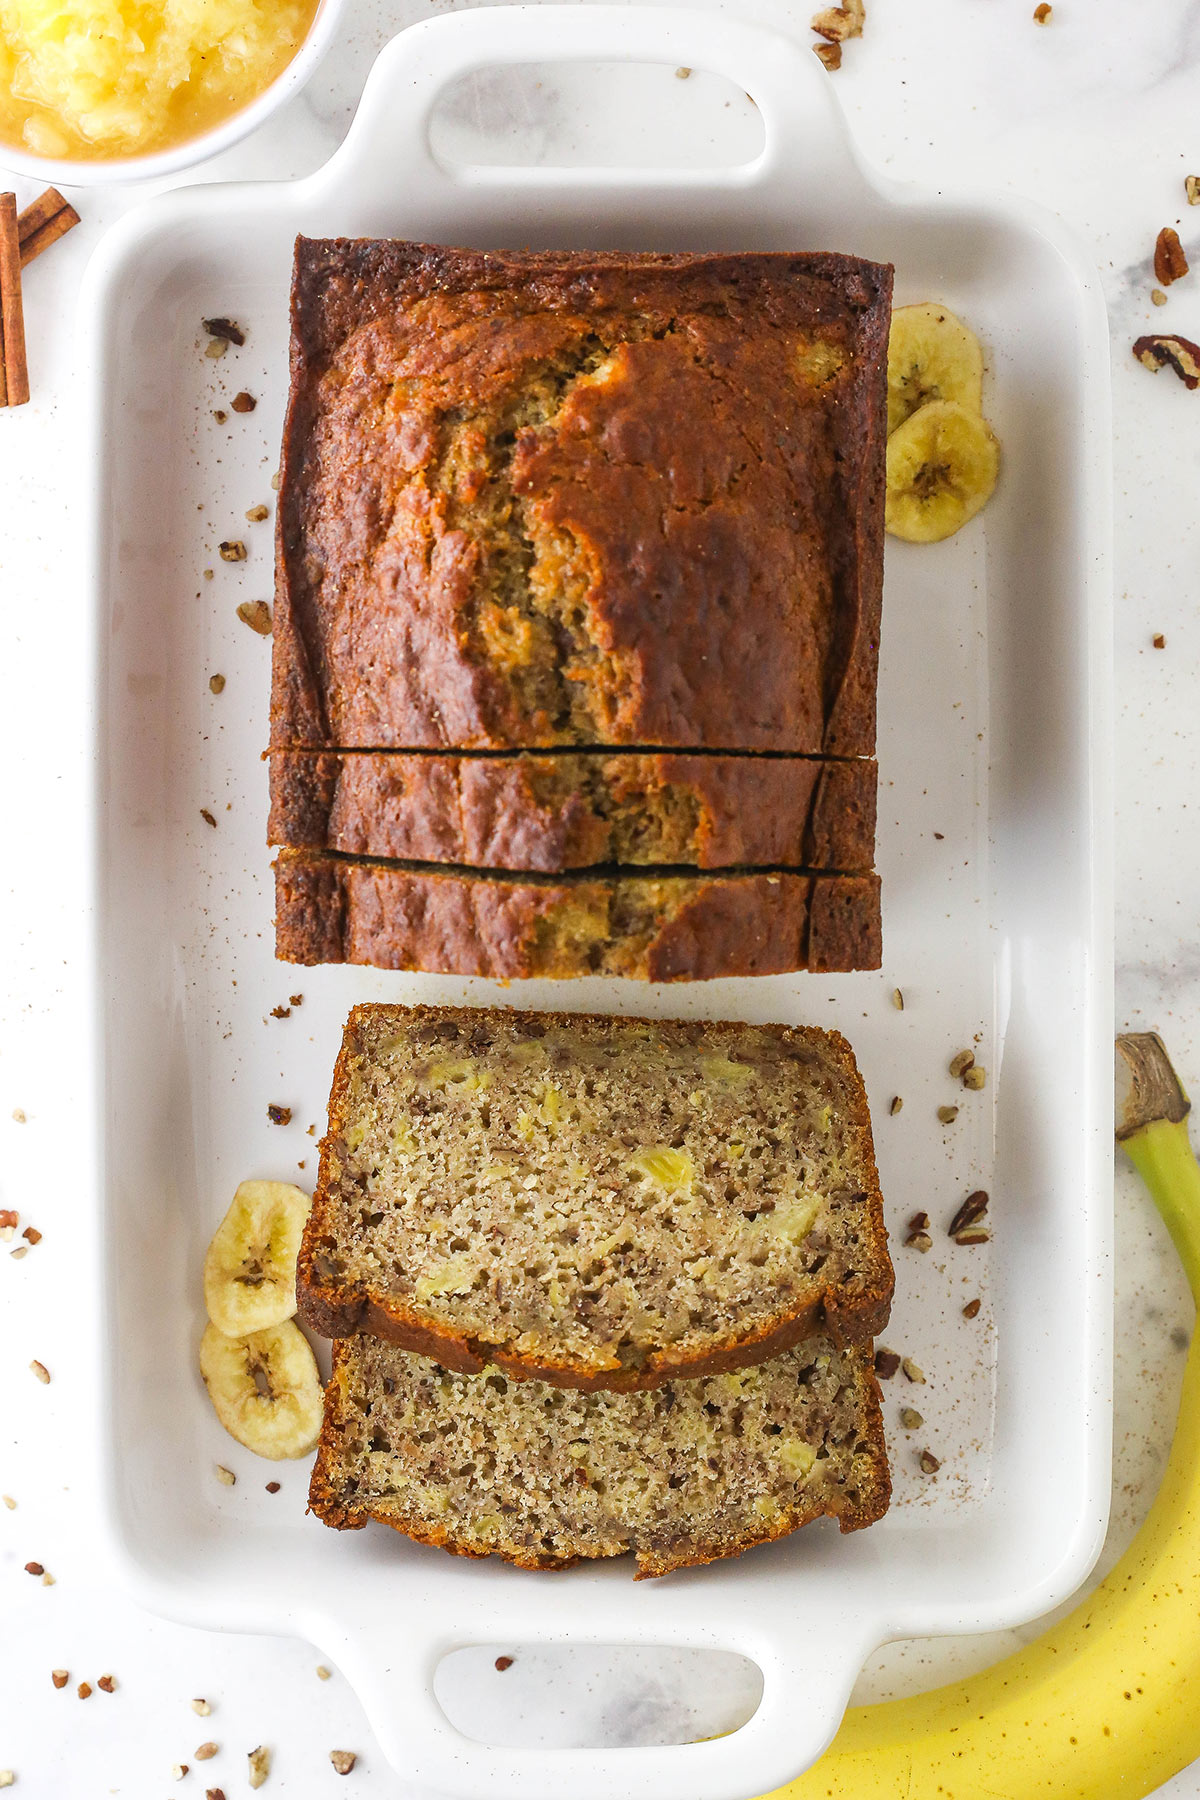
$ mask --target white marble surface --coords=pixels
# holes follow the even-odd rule
[[[137,195],[99,190],[79,197],[86,223],[31,271],[26,285],[34,404],[0,416],[0,639],[5,647],[0,762],[7,772],[7,853],[0,881],[0,1206],[16,1207],[46,1235],[29,1257],[4,1264],[0,1321],[0,1488],[19,1504],[0,1513],[0,1768],[14,1767],[23,1791],[57,1800],[104,1792],[151,1800],[221,1785],[230,1797],[245,1789],[245,1750],[263,1741],[276,1752],[270,1793],[317,1794],[334,1781],[326,1756],[333,1746],[357,1750],[359,1765],[337,1792],[351,1796],[411,1795],[384,1764],[344,1682],[317,1682],[314,1655],[303,1643],[203,1634],[142,1616],[107,1575],[79,1458],[82,1342],[72,1316],[87,1273],[72,1249],[80,1183],[72,1138],[72,1074],[83,1003],[77,968],[84,930],[76,877],[85,854],[89,753],[81,727],[86,635],[72,516],[80,485],[75,369],[89,347],[73,338],[74,295],[91,244]],[[1189,1085],[1200,1088],[1200,849],[1189,826],[1200,753],[1194,674],[1200,631],[1191,585],[1200,542],[1194,497],[1200,453],[1200,395],[1134,364],[1131,339],[1152,326],[1200,337],[1200,271],[1152,309],[1148,258],[1158,226],[1174,222],[1200,265],[1200,213],[1185,208],[1182,175],[1200,168],[1194,94],[1200,78],[1200,13],[1192,0],[1155,0],[1133,20],[1109,0],[1059,0],[1051,26],[1035,27],[1027,0],[870,0],[865,39],[849,46],[837,86],[865,155],[898,176],[1005,186],[1038,198],[1068,218],[1102,270],[1111,313],[1115,420],[1118,748],[1117,1025],[1161,1028]],[[1105,1561],[1118,1554],[1145,1508],[1168,1443],[1190,1310],[1167,1242],[1130,1176],[1118,1175],[1118,1350],[1113,1523]],[[340,137],[374,52],[397,28],[442,9],[423,0],[351,0],[344,39],[291,110],[201,177],[284,176],[318,166]],[[550,1730],[578,1722],[617,1737],[720,1729],[736,1718],[737,1682],[704,1691],[684,1676],[685,1721],[671,1681],[630,1667],[553,1682],[545,1699]],[[482,83],[446,124],[461,145],[481,122],[533,156],[594,154],[608,128],[579,87]],[[860,1698],[912,1689],[991,1659],[1016,1637],[891,1647],[863,1675]],[[808,8],[772,0],[728,7],[804,37]],[[753,115],[735,93],[721,137],[752,143]],[[119,1690],[78,1701],[74,1684],[109,1670]],[[478,1702],[515,1710],[515,1669]],[[1200,1767],[1180,1774],[1163,1793],[1200,1797]],[[220,1757],[197,1767],[191,1752],[207,1737],[221,1744]],[[57,1578],[49,1589],[22,1571],[32,1558]],[[27,1372],[33,1356],[53,1371],[49,1389]],[[69,1667],[71,1686],[55,1693],[50,1668]],[[681,116],[679,160],[697,153]],[[212,1715],[196,1718],[190,1696],[208,1696]],[[185,1784],[171,1781],[175,1761],[193,1764]],[[14,183],[24,204],[34,184]]]

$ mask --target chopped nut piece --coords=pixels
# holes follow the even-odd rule
[[[56,1669],[51,1672],[52,1682],[55,1688],[59,1690],[64,1689],[69,1680],[69,1671],[61,1669]]]
[[[968,1302],[962,1309],[962,1316],[969,1320],[973,1320],[978,1314],[981,1308],[981,1300],[977,1297]]]
[[[325,1681],[331,1679],[331,1672],[325,1665],[317,1665],[316,1672],[318,1679]]]
[[[1188,205],[1195,205],[1200,204],[1200,176],[1194,175],[1186,175],[1184,184]]]
[[[200,1761],[210,1760],[218,1754],[219,1747],[214,1741],[206,1741],[196,1748],[194,1754],[195,1760]]]
[[[228,347],[228,341],[222,338],[210,338],[204,352],[205,356],[211,359],[219,359],[225,355]]]
[[[954,1055],[949,1064],[949,1072],[952,1077],[957,1079],[964,1075],[974,1064],[975,1060],[974,1053],[968,1049],[964,1049]]]
[[[189,1771],[189,1765],[185,1764],[177,1764],[172,1766],[172,1778],[177,1781],[185,1778]]]
[[[1142,336],[1133,344],[1133,354],[1147,368],[1154,372],[1169,365],[1189,389],[1194,391],[1200,384],[1200,346],[1177,334]]]
[[[343,1750],[332,1750],[330,1754],[330,1760],[336,1772],[340,1775],[348,1775],[353,1769],[357,1761],[356,1753]]]
[[[0,1787],[10,1787],[14,1785],[15,1779],[15,1774],[11,1769],[0,1770]]]
[[[1157,236],[1153,262],[1156,279],[1165,288],[1188,273],[1189,265],[1177,232],[1172,227],[1163,227]]]
[[[962,1080],[965,1089],[976,1092],[983,1090],[986,1085],[986,1068],[976,1063],[964,1072]]]
[[[205,1790],[205,1800],[226,1800],[224,1790],[220,1788],[210,1788]]]
[[[192,1698],[191,1704],[193,1711],[200,1716],[210,1716],[212,1708],[209,1702],[203,1697]]]
[[[894,1116],[902,1110],[903,1104],[903,1100],[901,1096],[897,1095],[892,1098],[889,1108],[890,1115]]]
[[[43,1363],[35,1359],[30,1363],[29,1367],[39,1381],[47,1386],[50,1382],[51,1378],[50,1374]]]
[[[203,329],[212,337],[233,343],[240,348],[245,342],[245,334],[235,322],[222,316],[202,319]]]
[[[1033,21],[1041,26],[1047,24],[1051,21],[1053,14],[1053,9],[1047,0],[1040,0],[1033,13]]]
[[[951,1124],[956,1120],[959,1110],[957,1106],[940,1106],[937,1110],[937,1116],[940,1122],[944,1124]]]
[[[1165,636],[1160,633],[1153,636],[1152,643],[1153,647],[1160,650],[1165,648]]]
[[[918,1211],[911,1216],[908,1222],[909,1231],[918,1231],[927,1229],[930,1223],[928,1213],[924,1211]]]
[[[42,1240],[42,1233],[31,1225],[23,1230],[22,1235],[30,1245],[36,1245]]]
[[[260,635],[267,636],[272,635],[273,623],[271,609],[267,602],[260,600],[239,603],[236,610],[239,619]]]
[[[898,987],[893,989],[891,997],[894,1008],[903,1012],[905,1003],[902,991]]]
[[[874,1369],[877,1376],[882,1380],[888,1380],[895,1376],[902,1365],[900,1355],[886,1348],[878,1348],[874,1360]]]
[[[200,815],[211,828],[216,828],[216,820],[214,815],[206,808],[200,808]]]
[[[99,1678],[97,1685],[101,1690],[109,1694],[114,1692],[117,1684],[115,1678],[110,1674],[105,1674]]]
[[[281,1485],[278,1481],[273,1481],[266,1483],[266,1491],[272,1495],[280,1491]]]
[[[1167,296],[1165,292],[1158,288],[1151,289],[1151,302],[1156,306],[1164,306],[1167,302]]]
[[[905,1240],[905,1247],[911,1247],[922,1253],[928,1252],[932,1247],[932,1239],[927,1231],[913,1231]]]
[[[245,544],[239,540],[227,540],[221,542],[218,547],[221,559],[227,562],[234,563],[245,561],[248,554]]]
[[[813,46],[814,52],[827,70],[831,72],[840,68],[842,63],[842,51],[840,43],[820,42]]]
[[[504,1672],[513,1665],[514,1658],[510,1656],[504,1655],[495,1659],[494,1667],[499,1672]]]
[[[15,1510],[17,1506],[16,1499],[6,1494],[0,1497],[3,1501],[3,1503],[8,1510]]]
[[[56,1578],[48,1572],[42,1574],[42,1585],[48,1587],[52,1586],[56,1584]]]
[[[262,522],[269,517],[269,507],[259,504],[247,510],[245,517],[250,522]]]
[[[681,66],[676,69],[675,73],[676,79],[685,79],[689,78],[692,71],[690,67],[685,66]]]
[[[276,1104],[268,1104],[267,1112],[270,1122],[276,1125],[286,1126],[290,1123],[292,1116],[292,1108]]]
[[[248,1753],[249,1773],[249,1786],[253,1789],[257,1789],[263,1785],[270,1773],[271,1753],[265,1746],[260,1746]]]
[[[11,1233],[19,1222],[19,1212],[11,1209],[0,1209],[0,1229]]]
[[[905,1357],[901,1363],[902,1372],[909,1381],[915,1384],[926,1384],[927,1379],[923,1371],[911,1358]]]
[[[900,1411],[900,1417],[902,1425],[906,1430],[914,1430],[920,1428],[924,1421],[921,1415],[914,1409],[910,1407],[902,1407]]]
[[[919,1464],[922,1473],[929,1475],[935,1474],[940,1468],[940,1462],[928,1449],[920,1451]]]
[[[989,1205],[989,1194],[983,1190],[975,1190],[960,1204],[947,1228],[948,1235],[952,1236],[977,1222],[986,1211]]]
[[[954,1240],[956,1245],[969,1247],[984,1244],[990,1241],[991,1233],[985,1226],[972,1226],[955,1233]]]
[[[226,678],[221,674],[215,674],[210,677],[209,684],[210,691],[215,695],[222,693],[226,685]]]
[[[24,1564],[25,1571],[31,1575],[38,1577],[44,1575],[44,1569],[43,1565],[35,1561],[31,1561]]]
[[[80,1699],[86,1699],[91,1697],[93,1691],[91,1685],[85,1681],[79,1684],[77,1688],[77,1694]]]
[[[825,9],[814,15],[811,21],[811,29],[823,38],[839,44],[847,39],[861,36],[865,17],[863,0],[844,0],[843,4]]]
[[[10,1259],[19,1260],[25,1257],[28,1253],[29,1246],[26,1244],[22,1244],[10,1252]]]
[[[248,414],[255,410],[257,403],[255,398],[245,391],[240,391],[233,399],[230,404],[233,411],[239,414]]]
[[[213,416],[215,421],[221,424],[225,423],[227,418],[226,412],[221,409],[214,409]]]
[[[27,1122],[27,1116],[23,1109],[18,1107],[13,1109],[11,1116],[14,1122],[21,1124]]]

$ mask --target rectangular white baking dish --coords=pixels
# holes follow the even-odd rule
[[[189,188],[157,199],[123,221],[96,256],[85,300],[89,340],[99,347],[92,396],[92,541],[98,645],[98,1003],[105,1085],[98,1198],[106,1516],[129,1582],[151,1607],[206,1626],[305,1633],[340,1664],[363,1698],[385,1752],[410,1781],[489,1800],[744,1800],[797,1773],[829,1741],[863,1657],[887,1638],[1014,1625],[1062,1600],[1087,1572],[1102,1538],[1108,1498],[1111,1017],[1107,337],[1098,288],[1052,222],[1011,199],[957,199],[891,185],[860,167],[817,59],[768,34],[711,14],[619,8],[513,7],[443,17],[403,33],[379,58],[348,140],[324,170],[298,183]],[[938,297],[975,324],[988,350],[987,408],[1005,448],[1001,488],[982,517],[941,547],[888,546],[881,686],[880,862],[885,894],[885,971],[649,989],[612,982],[515,985],[274,964],[265,823],[268,645],[236,620],[236,602],[270,595],[269,527],[243,519],[269,492],[286,390],[286,306],[295,232],[393,235],[471,245],[840,249],[895,262],[898,301]],[[720,1015],[837,1024],[855,1044],[869,1084],[899,1270],[890,1343],[921,1365],[927,1384],[885,1388],[897,1499],[881,1526],[845,1540],[822,1526],[735,1562],[635,1586],[624,1564],[547,1577],[452,1559],[377,1530],[337,1537],[304,1515],[306,1467],[264,1468],[220,1433],[196,1372],[203,1249],[238,1180],[253,1174],[312,1180],[330,1073],[347,1007],[370,997]],[[752,163],[712,169],[444,168],[429,150],[432,104],[458,77],[485,66],[588,60],[711,70],[747,89],[762,113],[766,147]],[[498,1641],[681,1644],[741,1650],[764,1672],[762,1706],[741,1732],[708,1744],[613,1751],[488,1749],[453,1730],[432,1696],[432,1671],[449,1648]],[[980,1185],[992,1194],[993,1245],[958,1249],[943,1228],[961,1197]],[[200,318],[215,313],[248,325],[246,348],[206,360]],[[990,1073],[984,1094],[963,1094],[945,1071],[959,1046],[972,1044]],[[898,1245],[915,1210],[932,1214],[936,1249],[925,1257]],[[258,397],[253,416],[214,419],[239,387]],[[215,545],[246,538],[248,561],[226,566]],[[919,1438],[898,1429],[902,1400],[925,1417]],[[915,1468],[926,1443],[942,1461],[934,1480]],[[286,1130],[266,1122],[269,1101],[294,1109]],[[235,1489],[213,1480],[218,1461],[238,1471]]]

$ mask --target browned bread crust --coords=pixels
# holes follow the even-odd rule
[[[601,864],[792,867],[845,872],[870,871],[874,860],[877,766],[871,761],[664,753],[573,752],[555,755],[488,756],[390,753],[277,751],[270,758],[271,809],[267,839],[272,844],[380,858],[552,873]]]
[[[306,964],[337,963],[507,979],[570,978],[598,973],[661,982],[808,971],[825,972],[877,969],[883,960],[878,876],[805,873],[729,872],[704,876],[674,873],[544,876],[512,875],[349,860],[285,848],[276,863],[276,955],[280,960]]]
[[[280,474],[271,743],[284,748],[513,748],[568,744],[764,750],[856,756],[872,755],[882,572],[886,364],[892,270],[854,257],[822,254],[486,253],[391,241],[298,239],[292,302],[292,382]]]
[[[827,1446],[834,1477],[772,1491],[768,1469],[742,1472],[740,1504],[721,1522],[694,1519],[686,1489],[697,1458],[672,1437],[671,1422],[704,1402],[703,1383],[680,1381],[665,1390],[676,1398],[666,1418],[618,1395],[605,1408],[644,1457],[678,1472],[679,1516],[647,1525],[617,1513],[597,1529],[584,1513],[573,1527],[562,1494],[565,1439],[582,1430],[593,1448],[609,1419],[588,1420],[588,1401],[548,1440],[542,1437],[535,1396],[528,1389],[508,1398],[492,1391],[483,1405],[468,1398],[466,1407],[432,1386],[420,1410],[423,1421],[434,1422],[439,1405],[454,1419],[460,1438],[456,1461],[506,1435],[506,1414],[514,1398],[533,1415],[517,1425],[523,1461],[535,1457],[537,1468],[523,1470],[526,1486],[539,1496],[545,1513],[539,1522],[501,1484],[477,1497],[477,1506],[460,1517],[422,1503],[432,1471],[420,1466],[420,1443],[411,1444],[410,1459],[394,1440],[401,1466],[409,1459],[422,1479],[417,1493],[407,1496],[385,1478],[386,1492],[372,1492],[372,1452],[366,1441],[381,1414],[381,1429],[393,1429],[386,1413],[397,1392],[439,1373],[400,1352],[335,1342],[323,1424],[309,1489],[309,1507],[326,1525],[339,1530],[361,1529],[374,1520],[426,1545],[474,1559],[493,1555],[527,1570],[566,1569],[586,1559],[636,1553],[637,1580],[719,1560],[788,1535],[820,1517],[834,1517],[843,1533],[868,1527],[885,1514],[891,1494],[880,1397],[869,1347],[838,1352],[819,1337],[790,1353],[794,1365],[822,1356],[837,1358],[841,1384],[834,1440]],[[711,1478],[738,1487],[727,1439],[709,1465]],[[747,1509],[744,1501],[756,1473],[761,1491],[760,1507]],[[731,1398],[718,1393],[715,1407],[718,1417]],[[770,1365],[754,1372],[757,1380],[772,1379]],[[371,1426],[364,1429],[364,1406],[371,1405]],[[796,1393],[795,1371],[789,1366],[785,1376]],[[469,1385],[456,1380],[455,1394]],[[619,1418],[628,1403],[631,1417]]]
[[[430,1357],[457,1373],[476,1374],[492,1363],[514,1376],[577,1389],[628,1391],[653,1388],[674,1377],[701,1377],[757,1364],[822,1330],[836,1346],[864,1343],[884,1329],[889,1316],[894,1284],[866,1094],[852,1049],[842,1035],[814,1027],[756,1026],[717,1020],[669,1021],[539,1012],[515,1015],[539,1033],[558,1027],[593,1027],[617,1037],[633,1028],[649,1026],[717,1054],[738,1049],[752,1030],[820,1055],[836,1073],[847,1160],[855,1187],[855,1272],[847,1281],[833,1271],[757,1327],[731,1329],[718,1343],[640,1348],[636,1362],[617,1354],[585,1364],[578,1357],[537,1355],[506,1342],[479,1340],[385,1285],[321,1273],[322,1258],[340,1241],[340,1225],[346,1213],[350,1160],[346,1147],[357,1067],[371,1058],[376,1040],[460,1026],[490,1036],[497,1022],[510,1027],[514,1016],[502,1009],[361,1005],[351,1010],[334,1073],[316,1188],[298,1259],[296,1290],[300,1316],[309,1327],[330,1338],[363,1333]]]

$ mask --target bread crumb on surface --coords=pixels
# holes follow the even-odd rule
[[[338,1775],[347,1775],[354,1769],[357,1759],[356,1753],[343,1750],[332,1750],[329,1755],[329,1759]]]

